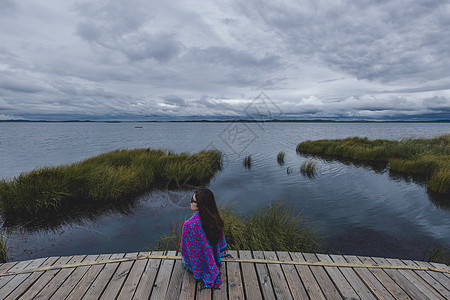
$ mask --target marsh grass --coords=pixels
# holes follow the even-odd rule
[[[281,203],[276,203],[275,205],[261,209],[245,218],[229,207],[220,207],[219,210],[225,224],[225,235],[229,250],[244,250],[285,251],[312,252],[320,252],[323,239],[311,225],[301,219],[300,214],[295,214],[291,208],[285,206]],[[172,234],[161,237],[157,243],[156,250],[180,250],[180,245],[184,220],[173,226]]]
[[[249,169],[250,168],[251,168],[252,159],[250,155],[249,155],[245,157],[243,163],[245,167]]]
[[[5,263],[7,259],[7,245],[6,238],[4,234],[3,230],[0,230],[0,263]]]
[[[300,173],[301,171],[302,175],[306,176],[309,178],[315,178],[316,172],[316,165],[317,165],[314,161],[310,160],[303,162],[303,163],[300,168]]]
[[[283,152],[279,152],[277,156],[277,161],[280,166],[284,165],[285,161],[284,163],[285,153]]]
[[[423,260],[430,262],[442,263],[448,265],[450,265],[450,247],[446,246],[437,245],[436,247],[430,248],[425,251],[424,258]]]
[[[387,163],[390,171],[410,175],[422,175],[428,177],[427,186],[430,191],[445,194],[450,194],[450,134],[434,138],[428,139],[421,138],[417,139],[393,140],[382,140],[384,139],[371,140],[364,138],[355,137],[335,140],[326,140],[308,141],[298,144],[297,149],[297,153],[302,154],[311,154],[323,156],[344,158],[357,161],[376,162]]]
[[[37,215],[41,212],[55,211],[63,208],[72,207],[82,203],[124,203],[153,188],[160,187],[171,181],[184,182],[193,185],[202,185],[209,181],[221,165],[222,154],[214,150],[200,152],[192,155],[187,153],[175,154],[161,150],[149,149],[134,149],[130,150],[118,150],[99,155],[74,164],[36,169],[28,173],[24,173],[12,179],[0,181],[0,209],[3,214],[14,213],[23,213]]]

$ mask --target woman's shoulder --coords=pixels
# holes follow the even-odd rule
[[[184,222],[184,226],[186,227],[187,226],[192,227],[196,226],[201,225],[201,224],[198,211],[194,213],[192,217]]]

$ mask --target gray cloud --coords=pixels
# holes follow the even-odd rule
[[[109,0],[48,2],[25,0],[18,2],[0,0],[0,15],[6,12],[14,18],[0,18],[0,118],[40,117],[71,119],[85,115],[89,118],[138,118],[198,116],[245,116],[245,109],[263,89],[280,109],[272,115],[305,118],[410,118],[448,116],[450,93],[450,37],[446,30],[450,24],[450,5],[445,1],[342,1],[338,2],[320,1],[280,1],[276,3],[267,1],[233,1],[225,3],[205,3],[201,6],[188,0],[165,2],[134,0],[125,2]]]
[[[7,78],[0,76],[0,89],[8,90],[13,92],[24,93],[37,93],[43,90],[42,88],[33,84],[14,79],[15,78]]]
[[[447,58],[450,48],[450,39],[443,29],[449,25],[449,9],[446,1],[415,1],[406,3],[389,1],[349,1],[330,3],[311,1],[297,5],[289,1],[283,1],[283,4],[268,2],[253,1],[244,11],[248,16],[260,21],[265,26],[275,28],[283,36],[295,53],[317,56],[331,67],[362,79],[388,81],[409,79],[420,80],[424,77],[428,80],[448,76],[450,71]]]
[[[167,95],[169,96],[164,96],[163,99],[165,100],[164,102],[171,105],[182,106],[186,106],[187,102],[182,98],[178,96],[174,95]]]
[[[14,0],[0,0],[0,15],[7,16],[9,16],[14,15],[17,10],[17,6]]]

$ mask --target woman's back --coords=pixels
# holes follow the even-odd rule
[[[221,257],[226,256],[225,252],[227,248],[225,237],[223,231],[223,222],[218,212],[212,192],[207,189],[197,189],[191,200],[191,209],[196,211],[191,218],[184,222],[183,228],[181,246],[181,252],[185,268],[193,273],[194,277],[202,280],[206,288],[218,287],[221,283],[220,273],[221,261]]]

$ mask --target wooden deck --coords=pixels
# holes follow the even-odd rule
[[[0,264],[0,299],[176,299],[371,299],[450,299],[450,273],[426,270],[325,266],[278,263],[237,262],[225,261],[221,270],[223,283],[220,290],[200,289],[200,284],[182,266],[181,260],[152,258],[124,260],[116,262],[110,260],[148,255],[150,253],[130,253],[126,254],[82,255],[67,257],[53,257]],[[228,251],[234,258],[308,262],[324,262],[337,263],[427,266],[450,270],[446,265],[407,260],[301,253],[249,251]],[[152,255],[162,255],[175,256],[176,252],[170,251],[166,253],[153,251]],[[27,269],[37,269],[33,271],[20,272]],[[95,263],[104,260],[108,263]],[[5,275],[9,271],[14,275]]]

